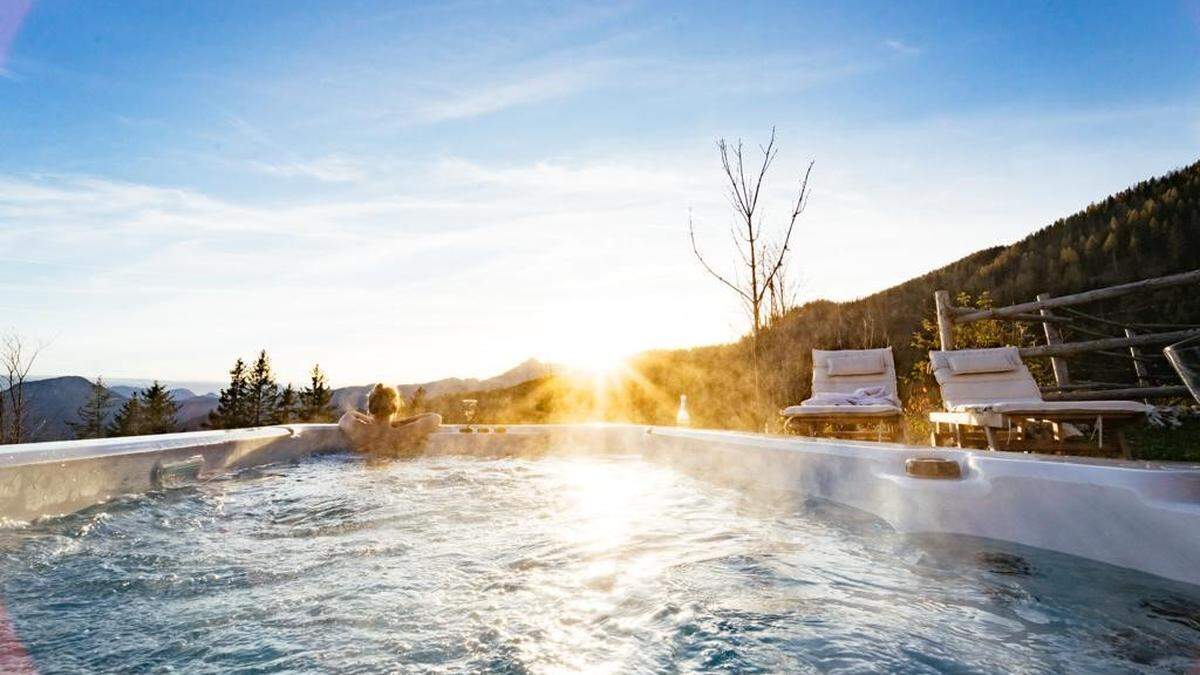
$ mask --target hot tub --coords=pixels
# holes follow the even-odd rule
[[[0,666],[58,671],[191,670],[646,671],[705,669],[784,671],[833,669],[1035,671],[1186,670],[1200,659],[1199,470],[1172,467],[630,426],[476,427],[470,434],[450,426],[431,438],[424,458],[378,464],[342,451],[340,436],[328,424],[25,446],[0,450],[1,588],[9,639]],[[907,459],[936,457],[959,465],[957,477],[910,476]]]

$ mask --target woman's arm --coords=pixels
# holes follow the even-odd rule
[[[393,428],[416,428],[420,430],[420,433],[428,433],[434,431],[440,426],[442,419],[439,414],[427,412],[412,416],[393,422]]]
[[[401,427],[412,423],[424,417],[424,414],[419,414],[396,420],[391,421],[391,427]]]
[[[372,444],[375,427],[373,419],[368,416],[356,411],[348,411],[338,420],[338,426],[350,442],[350,447],[354,450],[360,452],[368,452]]]

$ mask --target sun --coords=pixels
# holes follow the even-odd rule
[[[625,367],[637,349],[631,342],[629,331],[619,329],[614,323],[597,321],[594,317],[580,317],[574,321],[564,316],[562,325],[558,326],[554,336],[554,348],[548,350],[550,360],[560,365],[566,370],[575,374],[596,377],[610,376],[618,373]]]
[[[601,350],[588,353],[582,353],[570,355],[563,359],[562,364],[565,368],[578,374],[594,378],[603,378],[615,375],[627,367],[630,355],[613,352],[606,352]]]

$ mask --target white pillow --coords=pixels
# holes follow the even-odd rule
[[[1017,369],[1018,365],[1014,360],[1010,351],[1006,350],[997,350],[947,355],[947,361],[952,374],[973,374],[1009,372]]]
[[[830,376],[844,376],[877,374],[886,373],[886,365],[881,354],[877,352],[871,353],[849,354],[830,356],[827,361],[827,371]]]

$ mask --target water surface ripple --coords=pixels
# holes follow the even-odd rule
[[[43,672],[122,671],[555,672],[559,671],[666,672],[721,670],[748,672],[1185,672],[1200,660],[1200,594],[1194,588],[1051,553],[971,540],[901,537],[871,518],[826,504],[755,498],[630,456],[517,459],[427,458],[372,467],[356,457],[335,454],[291,466],[256,470],[191,488],[117,501],[73,516],[0,531],[0,587],[9,618],[34,662]]]

